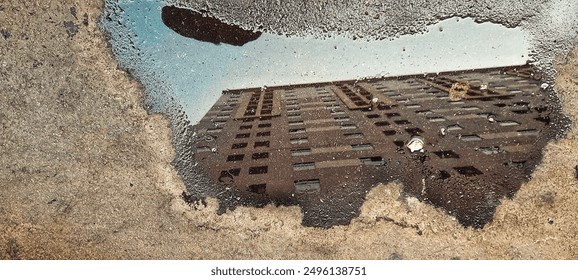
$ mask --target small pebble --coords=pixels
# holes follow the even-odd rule
[[[443,136],[447,135],[447,129],[445,127],[441,127],[443,128],[440,128],[440,135]]]
[[[541,89],[544,90],[548,89],[549,85],[548,83],[544,83],[541,85]]]

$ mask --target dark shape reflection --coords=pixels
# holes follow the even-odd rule
[[[255,40],[261,36],[261,32],[255,32],[243,29],[236,25],[229,25],[217,19],[192,10],[174,7],[175,6],[166,6],[162,8],[162,20],[165,25],[180,35],[202,41],[218,44],[223,43],[237,46],[241,46],[247,43]]]

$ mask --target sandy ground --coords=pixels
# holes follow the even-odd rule
[[[103,36],[96,26],[102,1],[52,1],[13,1],[0,4],[0,159],[0,259],[401,259],[578,259],[578,253],[578,184],[574,168],[578,163],[578,137],[575,125],[564,138],[547,146],[543,162],[536,170],[531,181],[523,186],[512,200],[504,200],[497,210],[494,221],[481,230],[463,228],[449,216],[431,206],[400,195],[400,185],[379,186],[369,193],[361,215],[349,225],[325,229],[301,227],[301,211],[296,207],[242,208],[220,216],[216,215],[216,202],[209,199],[207,207],[186,205],[179,196],[185,187],[170,164],[174,152],[170,144],[168,122],[162,115],[147,115],[140,101],[143,94],[137,82],[117,68]],[[557,83],[565,111],[574,123],[578,123],[578,48],[564,65],[560,65]],[[87,24],[82,23],[85,12],[88,16]],[[75,6],[76,17],[70,11]]]

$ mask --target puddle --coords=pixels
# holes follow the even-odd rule
[[[500,199],[514,194],[540,161],[542,147],[563,130],[566,120],[559,112],[559,104],[548,82],[548,73],[524,66],[535,52],[530,42],[537,36],[532,32],[491,23],[476,23],[472,18],[448,18],[426,28],[424,33],[383,40],[353,39],[350,33],[334,34],[328,38],[310,35],[289,37],[227,25],[201,9],[191,12],[165,6],[164,1],[106,1],[102,25],[110,34],[110,42],[119,64],[141,81],[147,92],[146,103],[150,111],[166,113],[172,121],[175,146],[178,156],[173,163],[187,185],[188,193],[183,194],[189,201],[209,196],[220,198],[220,212],[238,205],[262,206],[269,203],[302,206],[305,225],[325,227],[347,223],[357,215],[366,193],[378,182],[402,181],[405,193],[442,208],[466,226],[481,227],[491,219]]]
[[[525,64],[528,59],[529,45],[525,31],[490,23],[477,24],[471,19],[451,18],[429,27],[427,33],[402,36],[394,40],[353,40],[345,35],[324,39],[314,36],[290,37],[264,33],[257,39],[249,42],[240,47],[224,43],[218,45],[181,36],[166,26],[161,19],[163,1],[121,1],[116,9],[123,9],[107,25],[113,25],[119,20],[124,25],[110,27],[113,47],[121,67],[131,69],[146,87],[155,88],[160,80],[165,83],[192,123],[198,122],[220,96],[223,89],[231,89],[356,79],[371,76],[390,76]],[[164,96],[153,99],[160,110]],[[151,89],[150,95],[163,95]]]
[[[538,73],[528,66],[519,66],[412,76],[407,76],[260,88],[250,88],[226,91],[197,126],[198,140],[195,144],[198,164],[211,178],[256,200],[272,200],[280,203],[305,205],[305,224],[328,226],[337,220],[352,217],[367,191],[376,184],[397,181],[403,182],[405,193],[447,210],[466,226],[480,227],[491,220],[495,208],[502,197],[511,197],[528,178],[541,159],[541,150],[558,132],[563,121],[542,82]],[[453,88],[458,84],[466,87],[460,97],[451,98]],[[320,210],[337,210],[339,217]],[[341,198],[347,198],[347,202],[334,203]]]

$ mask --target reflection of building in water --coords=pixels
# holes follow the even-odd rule
[[[196,127],[202,141],[197,143],[197,159],[213,179],[241,190],[261,194],[274,198],[326,192],[338,186],[400,180],[417,196],[453,210],[449,203],[468,197],[491,201],[468,182],[485,187],[496,199],[513,194],[540,158],[539,136],[547,126],[551,110],[544,105],[547,94],[540,89],[540,82],[533,76],[529,66],[444,73],[437,75],[426,75],[273,87],[264,89],[257,88],[225,91],[222,96]],[[411,153],[405,146],[412,137],[418,135],[424,138],[425,144],[423,151]],[[450,96],[457,89],[462,92],[461,96]]]

